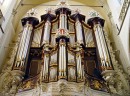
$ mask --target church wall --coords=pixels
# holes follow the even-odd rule
[[[119,63],[121,63],[126,73],[127,72],[129,74],[128,70],[130,65],[129,56],[129,21],[130,23],[129,19],[130,13],[129,15],[130,11],[130,7],[128,11],[122,27],[120,31],[121,24],[121,22],[119,18],[122,6],[123,6],[123,1],[124,1],[126,0],[121,0],[121,2],[120,4],[118,0],[107,0],[107,2],[111,11],[111,16],[112,16],[111,18],[110,16],[112,25],[111,28],[112,26],[111,33],[111,38],[113,39],[112,44],[114,48],[116,57],[118,59]],[[120,32],[120,35],[119,33]]]
[[[123,2],[122,4],[123,0],[120,1],[122,1],[121,4],[120,4],[118,0],[113,0],[115,1],[111,0],[107,0],[107,2],[112,13],[113,19],[116,25],[117,23],[117,26],[120,26],[119,20],[119,16],[121,11],[122,6]]]
[[[129,33],[130,29],[129,28],[130,24],[129,26],[130,20],[130,6],[126,16],[122,29],[119,35],[121,39],[123,46],[125,50],[126,55],[127,53],[127,58],[129,58]]]
[[[126,16],[124,23],[122,27],[122,29],[119,35],[120,38],[123,45],[123,47],[125,51],[125,53],[127,57],[126,59],[128,60],[126,61],[130,62],[130,58],[129,51],[130,51],[129,48],[130,47],[129,44],[130,40],[129,42],[130,32],[130,6]],[[127,66],[127,68],[126,66],[127,70],[129,70],[130,66],[130,64],[129,62]],[[129,71],[128,73],[130,74]]]
[[[0,62],[0,68],[1,66],[1,65],[5,59],[6,57],[6,55],[9,49],[10,50],[11,49],[11,45],[9,45],[10,41],[11,41],[13,36],[14,36],[15,33],[14,28],[12,24],[12,15],[13,17],[12,12],[15,5],[16,1],[12,0],[5,0],[2,5],[1,7],[1,11],[2,11],[4,17],[4,21],[2,23],[2,27],[4,31],[4,33],[0,33],[0,42],[1,40],[0,45],[0,57],[1,55]]]

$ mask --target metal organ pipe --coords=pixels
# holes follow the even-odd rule
[[[64,55],[63,48],[63,44],[62,46],[62,54],[61,52],[62,56],[61,62],[62,61],[61,65],[62,69],[61,68],[62,72],[62,77],[63,75],[63,73],[64,69],[63,71],[64,61]]]
[[[79,55],[79,60],[80,72],[80,77],[82,80],[82,66],[81,59],[81,55]]]
[[[99,26],[100,25],[97,25],[97,29],[98,33],[97,31],[99,38],[99,40],[100,42],[103,55],[103,61],[104,59],[106,55],[106,53],[105,55],[106,51],[104,49],[103,39],[101,33]]]
[[[67,17],[68,16],[64,15],[64,20],[65,24],[63,25],[65,25],[65,29],[67,29]]]
[[[82,26],[79,20],[77,18],[76,23],[76,30],[77,42],[82,43],[83,43],[83,39],[82,30]]]
[[[65,43],[64,42],[60,42],[59,49],[59,77],[61,77],[65,78],[66,76],[66,49],[65,51],[66,46],[65,48]]]
[[[50,34],[51,24],[49,20],[47,20],[45,24],[44,35],[43,39],[43,43],[49,43]]]
[[[59,55],[60,53],[59,60],[59,69],[60,73],[59,71],[59,76],[62,76],[62,63],[63,65],[62,61],[63,63],[62,58],[63,60],[62,55],[63,57],[62,51],[63,53],[62,49],[62,45],[60,45],[60,51]]]
[[[44,59],[44,64],[43,68],[44,66],[43,71],[43,80],[47,80],[48,78],[48,69],[49,59],[48,54],[45,54]]]
[[[105,50],[104,41],[103,43],[104,39],[102,36],[102,34],[101,30],[100,25],[96,25],[98,26],[98,30],[100,38],[101,43],[104,56],[103,60],[104,62],[105,67],[106,66],[106,62],[105,61],[107,57],[106,52],[108,50]],[[107,65],[107,67],[108,67],[108,66]]]
[[[55,70],[51,65],[49,69],[49,66],[50,63],[49,60],[50,55],[49,57],[50,52],[49,54],[50,50],[49,47],[50,49],[49,45],[50,47],[50,41],[51,31],[50,33],[51,29],[51,21],[55,19],[56,17],[56,16],[52,14],[52,10],[49,8],[48,10],[47,8],[47,13],[46,14],[41,16],[41,19],[45,21],[46,21],[44,27],[43,31],[44,29],[42,40],[43,50],[45,51],[44,60],[44,67],[43,65],[44,69],[43,71],[44,73],[44,78],[45,76],[44,80],[47,81],[49,80],[49,78],[51,79],[53,79],[51,78],[55,79],[53,78],[55,74]],[[50,76],[48,79],[48,75],[49,76],[48,74],[50,73]]]
[[[44,61],[43,72],[43,79],[45,79],[45,74],[46,68],[46,64],[45,59],[46,61],[46,56],[44,57]]]
[[[46,64],[46,75],[45,73],[47,79],[48,73],[48,66],[49,62],[49,58],[46,54],[46,62],[45,60]]]
[[[99,53],[99,55],[101,59],[101,66],[103,70],[112,69],[111,67],[110,60],[109,62],[110,58],[108,52],[107,45],[105,41],[105,37],[103,33],[104,20],[99,17],[95,17],[93,18],[92,18],[88,20],[88,24],[92,26],[93,27],[95,32],[94,31],[95,34],[97,45]]]
[[[77,65],[78,77],[80,79],[82,79],[83,75],[82,69],[83,70],[82,68],[81,57],[80,53],[77,53]]]
[[[78,73],[77,71],[79,77],[79,59],[77,55],[77,69]]]
[[[60,14],[60,24],[59,28],[64,29],[68,28],[67,27],[67,18],[66,14]]]
[[[104,65],[105,67],[104,59],[104,55],[103,48],[101,42],[99,33],[98,28],[98,26],[95,26],[95,35],[97,43],[97,46],[99,51],[100,59],[103,67]]]
[[[28,24],[28,21],[25,28],[25,30],[23,32],[22,37],[20,42],[17,56],[17,60],[15,64],[15,67],[20,67],[24,66],[26,56],[29,44],[30,38],[32,31],[32,25]]]
[[[98,28],[97,26],[98,33],[100,37],[101,47],[102,45],[103,58],[103,62],[102,62],[104,67],[106,68],[111,66],[108,61],[108,56],[107,52],[108,52],[106,48],[105,38],[104,38],[102,29],[101,25],[97,24]]]
[[[111,67],[111,65],[108,58],[109,58],[109,56],[106,43],[105,40],[103,32],[103,29],[101,27],[100,31],[101,29],[101,34],[103,39],[104,49],[106,53],[105,54],[105,62],[106,60],[107,67]]]
[[[16,58],[13,69],[14,70],[18,69],[16,70],[26,71],[24,70],[26,66],[25,63],[26,59],[28,55],[28,52],[27,52],[29,48],[30,40],[33,28],[33,27],[39,23],[39,20],[37,18],[33,17],[26,17],[21,20],[22,21],[23,29],[23,30],[19,45],[17,52]]]
[[[27,35],[26,41],[25,42],[24,49],[22,57],[22,59],[25,59],[26,57],[27,51],[29,46],[30,36],[31,38],[32,29],[33,29],[31,25],[30,24],[29,29]]]
[[[64,45],[64,76],[66,76],[66,50]]]
[[[65,46],[63,45],[62,44],[63,48],[63,73],[65,77],[66,75],[66,67],[65,69],[66,65],[66,57],[65,50]]]
[[[30,26],[32,25],[28,25],[28,31],[26,33],[22,47],[21,53],[20,58],[21,56],[22,64],[21,62],[20,66],[24,66],[24,62],[26,57],[26,52],[27,52],[30,39],[30,36],[32,32],[32,30],[30,30]]]
[[[59,44],[59,77],[64,78],[66,78],[66,51],[65,42],[63,41],[62,43],[62,39]],[[67,18],[66,14],[62,14],[61,12],[60,16],[59,27],[59,29],[63,29],[63,30],[67,29]],[[64,33],[63,32],[63,34],[64,34]]]
[[[19,49],[17,50],[22,50],[22,43],[24,42],[25,36],[28,30],[28,26],[24,26],[24,27],[21,39],[19,46]],[[18,54],[17,59],[20,59],[20,53],[23,51],[18,51],[17,56]]]
[[[80,79],[82,74],[81,73],[81,59],[79,54],[79,75]]]
[[[59,53],[59,76],[61,76],[61,69],[62,71],[61,66],[62,62],[61,58],[62,56],[61,55],[62,51],[61,46],[60,44]]]
[[[21,61],[21,57],[23,50],[24,45],[26,37],[27,32],[28,34],[28,29],[29,27],[27,23],[26,30],[24,30],[22,36],[24,38],[21,39],[19,48],[18,53],[18,58],[16,58],[20,61]],[[15,65],[18,66],[20,65]],[[20,62],[19,61],[19,63],[20,63]]]

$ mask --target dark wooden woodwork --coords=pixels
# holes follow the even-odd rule
[[[34,77],[38,74],[40,73],[40,65],[38,60],[32,60],[30,65],[29,74],[29,78]]]

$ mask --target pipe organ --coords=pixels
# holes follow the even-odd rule
[[[104,90],[106,87],[104,89],[104,81],[101,75],[102,72],[106,70],[113,70],[112,63],[104,33],[103,28],[104,24],[104,20],[102,18],[98,17],[90,18],[86,24],[85,21],[85,16],[81,14],[77,11],[76,10],[74,14],[71,13],[71,9],[70,9],[66,7],[62,6],[55,10],[55,14],[52,14],[51,10],[48,10],[47,13],[41,16],[41,23],[37,18],[33,17],[27,17],[22,19],[23,31],[17,52],[17,53],[14,66],[13,65],[13,70],[20,70],[24,72],[25,74],[24,79],[27,80],[35,77],[40,78],[40,81],[46,83],[54,82],[58,82],[60,80],[65,80],[68,82],[74,82],[79,83],[84,82],[85,78],[87,78],[90,84],[90,86],[94,89],[100,90]],[[94,82],[98,82],[102,87],[95,87],[97,83]],[[65,2],[60,3],[64,5]],[[102,82],[99,81],[101,80]]]

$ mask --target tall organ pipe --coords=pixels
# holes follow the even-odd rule
[[[66,14],[60,14],[60,24],[59,28],[63,29],[67,29],[67,21],[66,23],[67,19],[67,18]]]
[[[107,45],[105,41],[105,37],[103,31],[104,24],[104,20],[99,17],[93,17],[95,18],[90,18],[88,21],[88,23],[94,30],[95,31],[94,34],[96,38],[97,47],[99,52],[100,60],[101,60],[100,63],[101,61],[101,66],[102,70],[111,70],[112,68],[111,61],[110,63],[110,58],[111,58],[108,53],[109,51],[107,47]]]
[[[26,67],[25,62],[28,54],[27,54],[29,49],[31,36],[32,35],[33,27],[39,23],[39,20],[37,18],[33,17],[26,17],[22,19],[23,31],[19,45],[17,52],[16,58],[13,69],[15,70],[16,69],[22,70]]]
[[[45,43],[49,43],[50,34],[51,24],[49,20],[47,20],[45,24],[44,32],[43,41],[43,45]]]
[[[77,74],[79,79],[82,79],[83,75],[83,71],[82,73],[83,70],[82,67],[81,58],[81,54],[79,52],[76,54],[77,64]]]
[[[62,59],[61,61],[62,54],[61,56],[62,52],[62,47],[61,46],[63,45],[60,45],[59,51],[60,49],[59,54],[59,76],[61,76],[61,72],[62,68],[61,69],[62,64],[61,66],[62,62]]]
[[[67,58],[66,49],[66,44],[68,41],[68,36],[67,32],[68,34],[67,27],[67,16],[71,14],[71,13],[70,9],[66,8],[61,8],[63,7],[59,8],[55,11],[56,14],[59,18],[59,27],[57,32],[58,36],[57,34],[58,37],[56,37],[57,41],[58,43],[59,41],[59,52],[58,50],[59,54],[59,59],[58,57],[59,61],[59,74],[58,75],[59,79],[63,79],[61,78],[67,79],[66,75],[67,73],[67,69],[66,71],[67,67],[66,68],[67,64],[66,66],[67,62]]]
[[[82,31],[82,27],[81,23],[77,17],[76,21],[76,25],[75,23],[76,30],[77,42],[79,43],[83,43],[83,38]]]
[[[66,78],[66,52],[65,47],[66,49],[65,45],[65,42],[63,40],[63,43],[61,39],[59,47],[59,77],[64,78]]]

